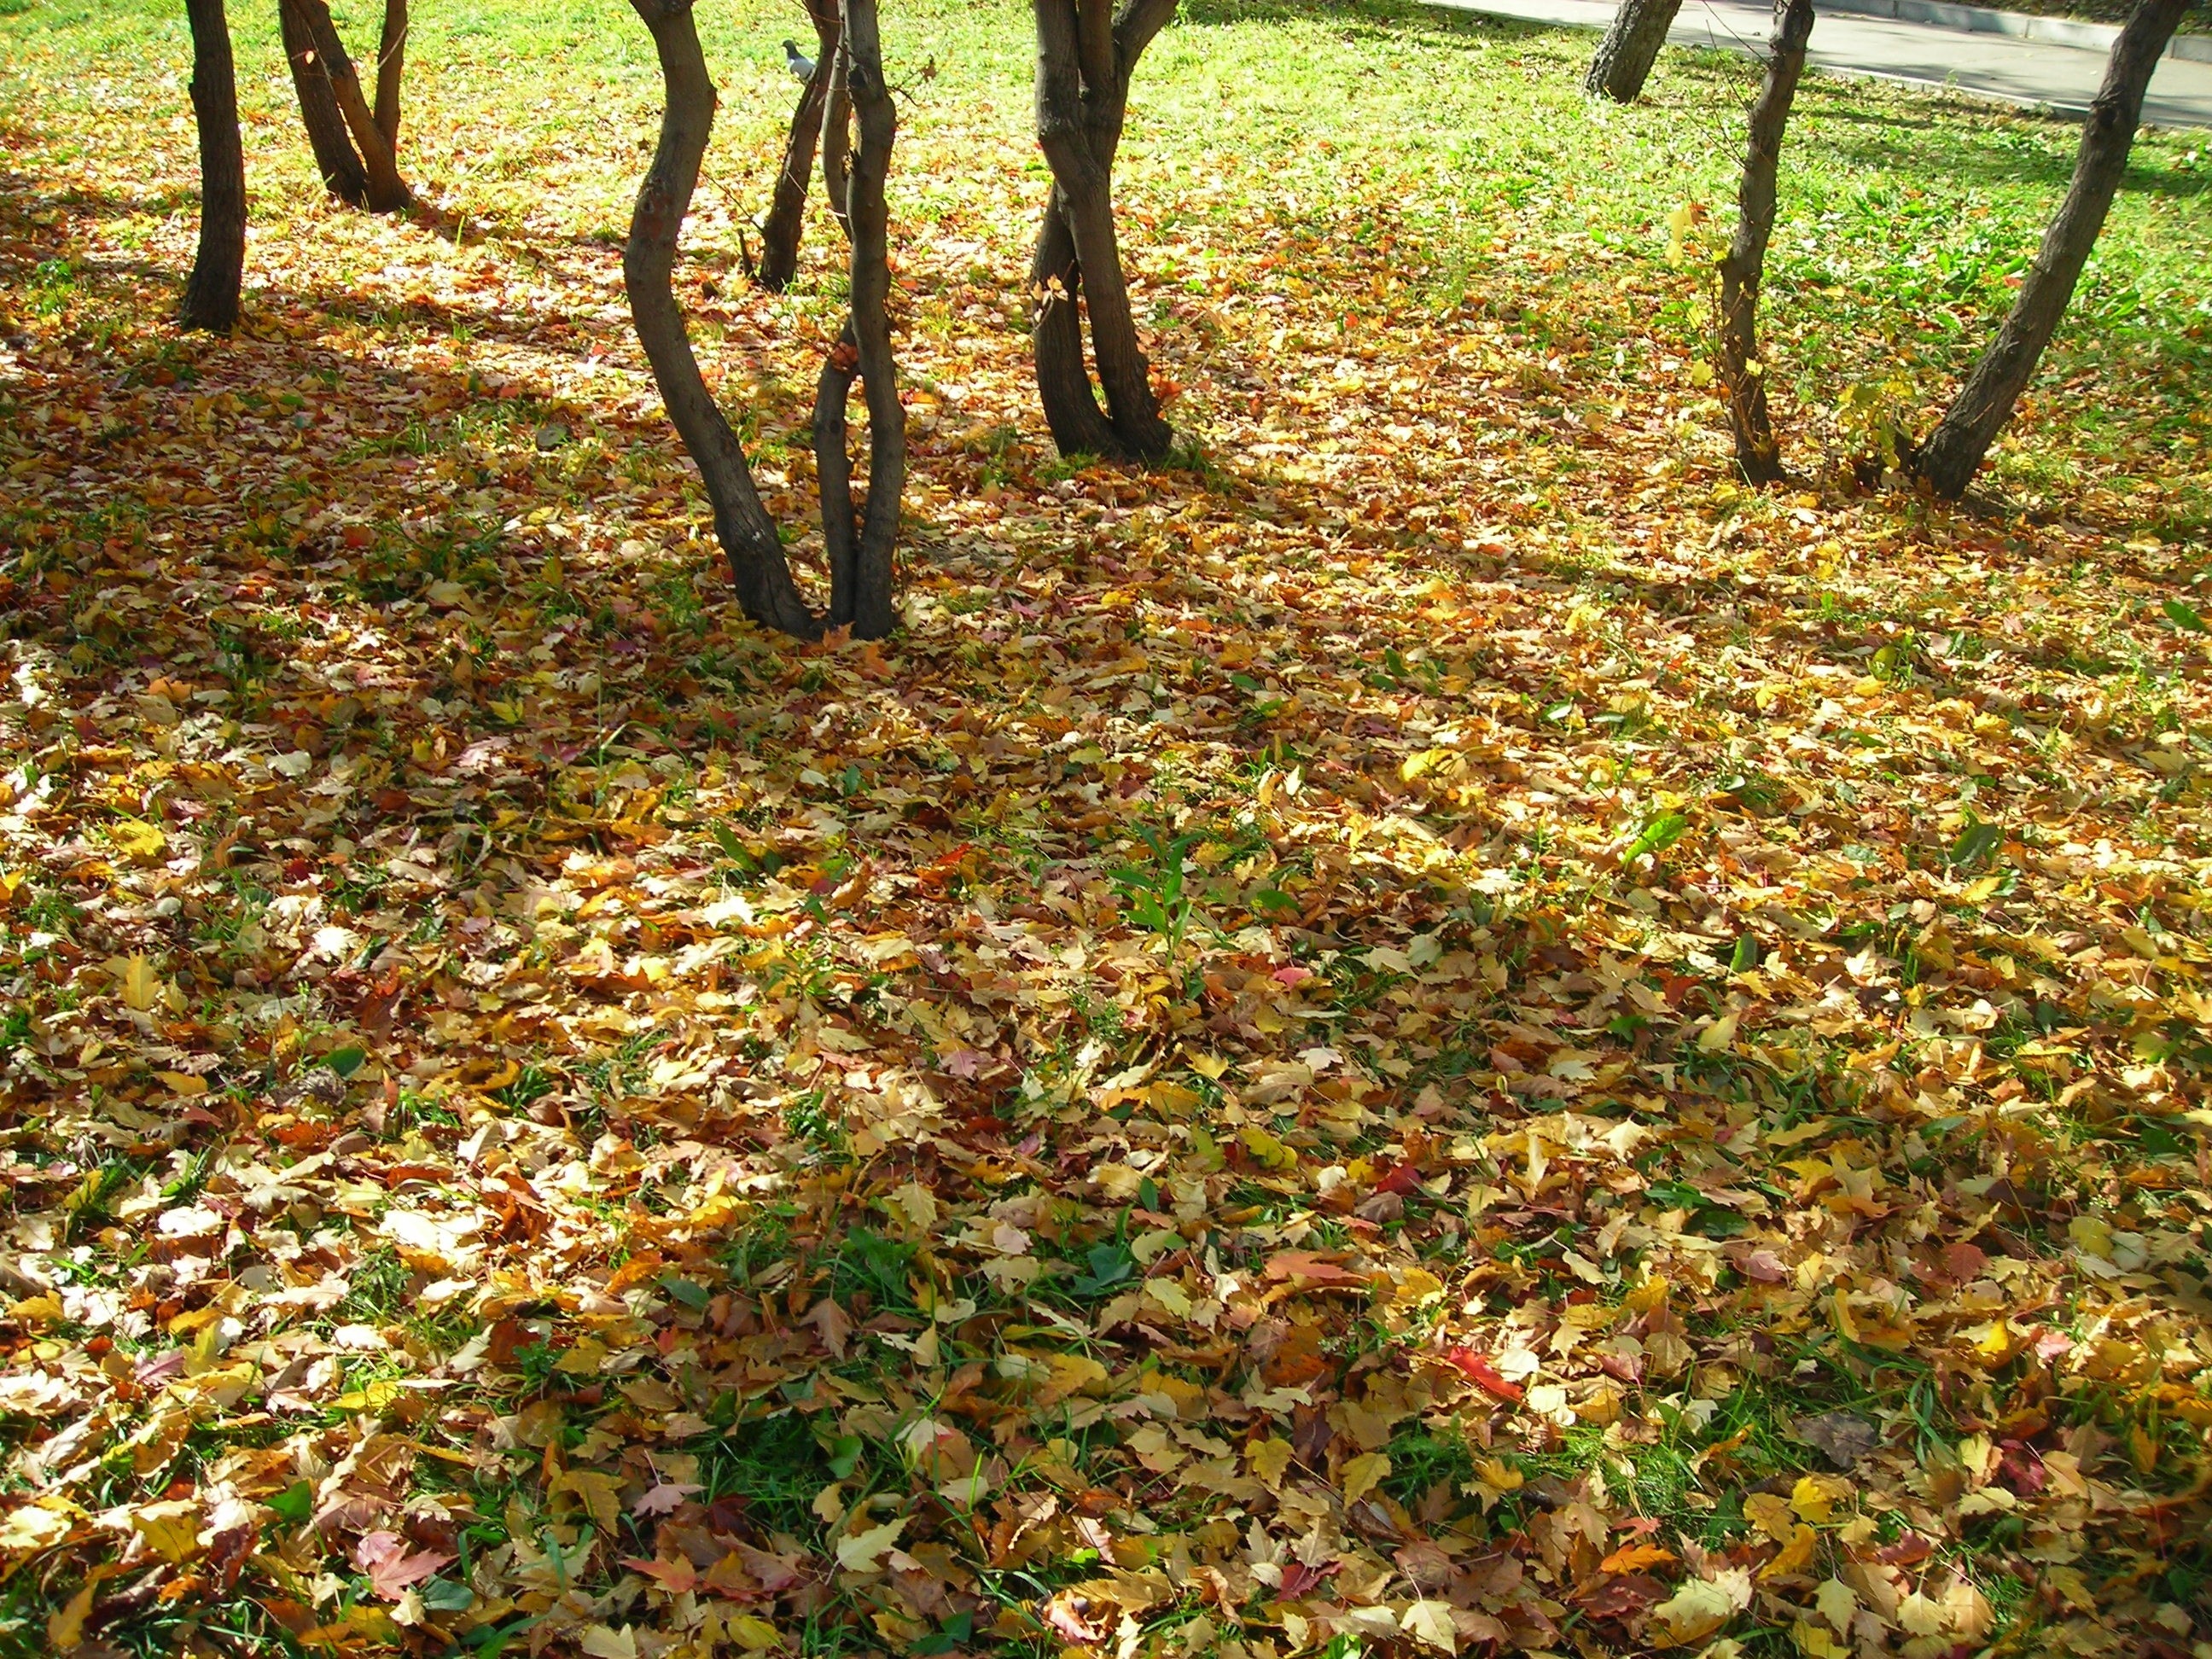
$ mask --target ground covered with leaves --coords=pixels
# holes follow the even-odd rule
[[[0,432],[0,944],[6,1157],[0,1650],[112,1654],[1087,1655],[1150,1659],[1505,1650],[1854,1656],[2210,1653],[2207,811],[2208,156],[2197,138],[2147,134],[2092,276],[1977,512],[1933,511],[1849,465],[1938,402],[2008,296],[2070,162],[2069,131],[1856,82],[1807,85],[1771,289],[1772,377],[1801,484],[1765,497],[1733,487],[1702,341],[1748,65],[1670,56],[1644,108],[1592,113],[1573,90],[1586,39],[1339,6],[1200,7],[1142,69],[1122,193],[1139,300],[1188,449],[1155,474],[1053,460],[1024,379],[1021,270],[1044,175],[1028,139],[1024,16],[1012,4],[896,8],[898,325],[915,443],[900,635],[883,645],[795,647],[732,617],[698,496],[626,326],[618,241],[658,97],[644,32],[618,3],[420,9],[404,151],[437,222],[381,222],[327,205],[307,170],[268,17],[238,16],[255,217],[245,332],[221,343],[169,326],[194,228],[182,18],[165,5],[34,3],[4,18]],[[705,18],[726,103],[681,281],[706,359],[787,518],[810,496],[804,400],[841,289],[822,229],[789,298],[745,283],[738,233],[769,176],[790,15],[750,0]]]

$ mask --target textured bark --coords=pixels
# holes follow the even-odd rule
[[[398,170],[395,149],[378,124],[325,0],[280,0],[286,9],[295,12],[303,34],[313,50],[309,66],[320,74],[338,108],[367,183],[367,206],[376,212],[406,212],[413,207],[410,192]]]
[[[836,52],[860,131],[846,185],[846,220],[853,228],[850,317],[817,382],[815,434],[831,587],[829,623],[877,637],[890,630],[893,562],[905,468],[904,426],[890,345],[885,187],[896,121],[881,64],[874,0],[845,0]],[[666,94],[659,146],[637,199],[623,268],[635,322],[672,422],[702,474],[742,608],[758,623],[805,638],[819,637],[824,623],[809,611],[793,579],[774,523],[760,500],[740,445],[702,380],[672,283],[680,228],[695,190],[716,105],[688,0],[630,0],[655,39]],[[870,477],[863,504],[854,503],[845,414],[854,379],[865,382],[870,419]]]
[[[805,209],[817,146],[824,128],[824,112],[835,70],[840,25],[835,0],[807,0],[807,10],[818,42],[814,70],[792,118],[781,167],[763,227],[763,250],[757,280],[771,292],[783,292],[795,274],[803,232]]]
[[[373,118],[395,157],[398,148],[400,118],[400,98],[406,43],[410,25],[408,0],[386,0],[378,60]]]
[[[845,218],[851,237],[849,324],[870,418],[870,472],[860,529],[858,562],[848,597],[833,594],[833,620],[849,623],[858,637],[882,637],[893,626],[893,568],[906,466],[905,428],[890,337],[886,185],[896,125],[895,103],[882,67],[875,0],[844,0],[845,38],[842,62],[858,138],[853,149]],[[849,496],[834,496],[825,489],[822,502],[824,526],[842,511],[849,511]]]
[[[1997,434],[2003,428],[2060,322],[2123,177],[2148,84],[2190,0],[2139,0],[2113,46],[2103,82],[2087,118],[2069,188],[2021,287],[2014,308],[1933,433],[1910,461],[1912,471],[1938,496],[1954,500],[1964,495]]]
[[[325,72],[307,20],[286,0],[279,0],[278,8],[282,38],[303,123],[319,171],[330,193],[356,208],[368,206],[368,178],[349,137],[328,75]]]
[[[1124,124],[1130,78],[1139,56],[1176,10],[1176,0],[1124,0],[1116,11],[1108,0],[1035,0],[1037,39],[1036,118],[1038,139],[1054,179],[1033,258],[1033,351],[1041,400],[1056,445],[1063,454],[1092,453],[1125,459],[1158,460],[1172,447],[1173,431],[1161,417],[1133,316],[1117,241],[1111,191],[1112,167]],[[1092,362],[1105,405],[1102,411],[1083,358],[1086,319]]]
[[[223,0],[186,0],[194,55],[190,91],[198,131],[201,178],[201,212],[198,252],[180,307],[181,322],[188,327],[228,334],[238,319],[246,224],[243,156],[236,97],[234,66]]]
[[[1585,77],[1584,89],[1590,96],[1604,96],[1621,104],[1632,104],[1638,98],[1678,12],[1682,0],[1623,0],[1601,42]]]
[[[824,182],[826,202],[842,232],[850,240],[853,229],[848,216],[851,156],[852,104],[847,74],[848,65],[841,54],[832,52],[833,66],[823,113],[820,139],[821,168]]]
[[[741,447],[704,383],[672,285],[680,229],[695,191],[717,102],[688,0],[632,0],[633,8],[653,34],[664,82],[665,106],[656,152],[636,198],[624,260],[625,284],[636,330],[672,422],[702,475],[740,606],[750,618],[781,631],[811,639],[822,631],[795,587],[775,526],[759,498]]]
[[[1732,242],[1720,269],[1720,373],[1730,413],[1738,466],[1749,483],[1777,483],[1784,477],[1768,411],[1765,369],[1758,354],[1756,322],[1765,262],[1776,215],[1778,157],[1786,124],[1803,67],[1814,15],[1812,0],[1776,0],[1776,33],[1761,92],[1753,109],[1739,193],[1739,218]]]

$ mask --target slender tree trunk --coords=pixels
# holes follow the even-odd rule
[[[672,286],[680,229],[695,191],[717,102],[692,17],[690,0],[632,0],[633,8],[653,34],[663,77],[665,101],[656,153],[636,198],[624,260],[625,282],[636,330],[672,422],[702,475],[740,605],[746,614],[766,626],[808,639],[821,632],[792,579],[775,525],[761,502],[740,445],[703,381]]]
[[[195,63],[189,88],[198,129],[201,175],[201,214],[197,257],[181,301],[180,316],[185,327],[229,333],[238,320],[246,223],[243,155],[236,97],[234,66],[223,0],[186,0]]]
[[[1111,192],[1112,169],[1126,113],[1130,76],[1144,49],[1174,14],[1176,0],[1123,0],[1118,10],[1109,10],[1110,0],[1036,0],[1037,42],[1036,117],[1038,139],[1054,178],[1031,266],[1035,300],[1033,346],[1041,401],[1061,453],[1095,453],[1127,459],[1157,460],[1172,447],[1172,430],[1160,415],[1134,322],[1119,252]],[[1099,410],[1083,360],[1084,321],[1088,319],[1091,352],[1106,408]]]
[[[325,187],[333,196],[356,208],[368,205],[368,178],[346,131],[344,120],[306,19],[286,0],[279,0],[278,9],[282,38],[307,137]]]
[[[1740,215],[1731,246],[1720,268],[1721,377],[1730,411],[1738,465],[1748,482],[1765,485],[1784,477],[1768,410],[1766,366],[1759,358],[1756,323],[1764,266],[1776,214],[1778,156],[1788,117],[1802,74],[1814,15],[1813,0],[1777,0],[1775,34],[1763,88],[1753,110],[1740,189]]]
[[[1937,496],[1954,500],[1964,495],[1995,438],[2006,424],[2066,310],[2124,173],[2148,84],[2190,0],[2139,0],[2112,48],[2105,77],[2085,124],[2069,190],[2049,227],[2005,324],[1975,367],[1928,441],[1911,459],[1911,470]]]
[[[826,204],[849,243],[853,230],[848,216],[849,177],[851,163],[851,131],[853,108],[848,79],[848,65],[842,54],[832,52],[833,66],[823,112],[820,139],[821,168],[824,182]]]
[[[1638,97],[1679,10],[1682,0],[1623,0],[1601,40],[1585,77],[1584,90],[1592,97],[1602,95],[1621,104],[1633,103]]]
[[[1063,454],[1114,454],[1119,441],[1091,387],[1078,302],[1081,274],[1056,187],[1048,203],[1030,272],[1034,301],[1032,352],[1041,403],[1057,448]]]
[[[855,344],[870,420],[870,472],[860,534],[859,557],[849,599],[835,596],[832,616],[862,638],[884,637],[893,627],[894,556],[899,527],[906,463],[905,428],[890,335],[886,185],[896,126],[895,103],[882,66],[876,0],[845,0],[844,76],[859,136],[853,151],[845,216],[851,237],[849,332]],[[833,514],[848,507],[825,494],[822,504],[825,526]]]
[[[814,69],[792,118],[781,167],[763,227],[763,251],[757,278],[771,292],[783,292],[795,275],[803,233],[805,209],[817,144],[824,128],[825,108],[836,66],[840,25],[835,0],[807,0],[807,10],[816,33],[817,50]]]
[[[400,118],[400,99],[406,44],[410,26],[408,0],[386,0],[377,66],[373,118],[395,156],[398,149]]]
[[[280,0],[286,8],[295,10],[313,51],[313,62],[322,74],[342,115],[367,181],[367,204],[376,212],[406,212],[414,206],[410,191],[398,171],[395,148],[380,128],[362,88],[360,80],[339,37],[325,0]]]
[[[896,128],[896,112],[881,63],[875,0],[845,0],[829,107],[837,108],[836,79],[848,86],[859,136],[845,183],[844,221],[852,227],[850,315],[817,382],[815,431],[823,529],[832,585],[830,622],[870,638],[890,629],[893,562],[905,468],[904,425],[890,339],[886,182]],[[738,442],[702,381],[672,283],[680,228],[695,189],[716,104],[691,13],[691,0],[630,0],[655,38],[666,96],[659,146],[636,202],[623,267],[635,321],[672,420],[702,473],[742,608],[758,623],[801,637],[817,638],[824,629],[799,594]],[[870,423],[870,477],[863,504],[854,503],[845,413],[854,379],[865,382]]]

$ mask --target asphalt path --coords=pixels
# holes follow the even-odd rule
[[[1869,76],[1959,93],[2070,116],[2085,114],[2105,72],[2105,53],[2079,47],[1846,12],[1821,10],[1812,33],[1808,62],[1827,73]],[[1671,44],[1760,53],[1772,32],[1771,9],[1741,0],[1686,0],[1668,37]],[[2167,57],[2161,59],[2145,102],[2144,120],[2157,126],[2212,128],[2212,63]],[[1546,24],[1603,29],[1617,9],[1612,0],[1427,0],[1443,8]]]

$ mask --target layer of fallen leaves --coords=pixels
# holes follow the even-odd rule
[[[953,132],[902,150],[908,185],[998,191],[996,216],[903,253],[907,303],[961,325],[903,338],[918,441],[901,637],[801,650],[732,622],[690,484],[623,325],[615,248],[473,243],[287,198],[273,279],[235,343],[174,339],[166,324],[189,222],[105,218],[53,172],[14,182],[3,206],[7,660],[0,832],[9,1221],[3,1619],[58,1652],[538,1650],[608,1656],[1066,1650],[1271,1659],[1315,1650],[1613,1651],[1784,1642],[1807,1656],[2202,1650],[2209,1397],[2205,646],[2181,550],[2132,533],[2122,492],[2085,483],[2078,518],[2036,526],[1823,491],[1740,500],[1686,392],[1573,427],[1591,470],[1554,487],[1515,435],[1564,431],[1553,368],[1486,295],[1442,316],[1395,307],[1389,249],[1266,222],[1209,254],[1212,297],[1157,342],[1218,464],[1150,477],[1048,465],[1004,299],[1033,184],[1016,143]],[[813,350],[781,303],[692,278],[730,386],[748,372],[778,506],[805,501],[799,386]],[[179,131],[131,186],[189,179]]]

